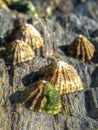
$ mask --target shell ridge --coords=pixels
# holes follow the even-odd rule
[[[81,35],[80,37],[80,35],[76,37],[71,43],[70,45],[69,43],[68,49],[68,53],[67,51],[68,55],[69,55],[75,58],[79,58],[81,60],[85,62],[86,61],[87,61],[91,60],[94,56],[95,51],[96,51],[94,46],[85,36]]]

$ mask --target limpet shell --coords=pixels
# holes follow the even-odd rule
[[[6,56],[7,64],[16,64],[28,61],[33,59],[34,55],[34,53],[32,49],[28,44],[23,41],[17,40],[15,40],[10,43],[8,45],[6,49]]]
[[[43,79],[48,81],[52,83],[57,91],[61,94],[70,93],[81,90],[83,90],[83,85],[81,80],[80,77],[77,72],[74,68],[74,67],[68,64],[63,61],[57,61],[45,66],[39,70],[38,75],[38,79]]]
[[[77,58],[83,61],[87,61],[91,60],[94,56],[95,52],[95,48],[93,44],[84,36],[82,35],[80,35],[74,39],[72,43],[68,46],[68,55],[73,56],[71,57]]]
[[[61,107],[62,107],[61,103],[61,99],[59,93],[58,93],[50,82],[43,80],[39,80],[41,81],[38,81],[34,83],[29,86],[22,92],[20,96],[20,100],[25,106],[26,107],[36,112],[45,112],[53,114],[55,114],[59,112],[61,112]]]
[[[30,24],[26,24],[28,23],[21,25],[12,30],[11,32],[8,36],[8,41],[12,41],[17,39],[18,40],[22,40],[30,45],[32,48],[33,49],[39,48],[43,46],[43,40],[40,34],[37,30],[38,29],[34,29],[36,28],[34,27]]]

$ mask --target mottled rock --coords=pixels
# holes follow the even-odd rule
[[[82,34],[86,36],[93,41],[97,48],[98,46],[98,42],[95,38],[91,37],[92,32],[98,29],[98,24],[94,21],[86,17],[73,15],[72,13],[68,15],[64,15],[60,16],[56,15],[50,18],[50,19],[30,18],[26,21],[33,21],[33,25],[37,28],[42,35],[44,40],[44,48],[40,48],[35,51],[35,58],[31,60],[28,64],[26,68],[20,65],[16,66],[6,66],[3,57],[1,57],[0,62],[0,81],[2,77],[4,78],[3,83],[0,82],[0,90],[2,94],[0,96],[1,101],[0,103],[0,107],[3,114],[1,114],[1,130],[29,130],[31,129],[36,130],[66,130],[72,130],[70,129],[77,130],[98,130],[98,112],[97,105],[98,99],[97,95],[98,91],[98,86],[96,82],[95,86],[93,82],[97,76],[96,68],[97,68],[96,62],[88,62],[84,63],[78,60],[67,56],[63,51],[66,47],[77,35]],[[78,72],[82,80],[85,90],[71,94],[63,95],[62,99],[67,105],[69,109],[68,114],[58,114],[54,116],[50,114],[39,113],[35,113],[27,109],[21,104],[18,103],[18,99],[19,91],[24,90],[27,86],[30,82],[30,75],[36,71],[37,71],[42,67],[52,62],[56,57],[60,57],[64,59],[68,63],[74,66],[74,67]],[[12,25],[14,25],[12,18],[12,13],[8,12],[2,10],[2,14],[0,17],[1,18],[0,23],[0,27],[1,31],[0,36],[6,33],[10,29]],[[92,86],[92,90],[88,90]],[[97,89],[93,88],[94,85]],[[1,46],[4,43],[0,43]],[[28,76],[28,78],[25,77]]]
[[[5,33],[6,32],[13,27],[13,22],[11,21],[14,21],[14,17],[15,17],[13,13],[9,12],[10,11],[0,9],[0,15],[1,13],[0,18],[0,36],[4,35]]]

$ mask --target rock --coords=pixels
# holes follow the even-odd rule
[[[73,15],[72,13],[68,15],[61,15],[63,16],[58,15],[52,16],[49,20],[49,18],[44,19],[31,17],[26,17],[25,21],[29,21],[29,22],[33,23],[34,27],[39,30],[44,40],[44,47],[35,50],[35,58],[29,62],[26,62],[26,66],[22,65],[22,64],[14,66],[6,66],[5,61],[4,55],[0,55],[0,97],[1,101],[0,104],[1,130],[30,130],[72,130],[70,129],[77,130],[97,130],[98,128],[98,88],[98,83],[95,83],[94,80],[97,82],[97,70],[96,72],[97,64],[96,59],[88,62],[83,62],[74,58],[66,56],[66,52],[67,46],[77,35],[82,34],[88,38],[93,40],[97,48],[98,46],[98,42],[95,37],[91,37],[92,32],[98,29],[98,24],[94,21],[86,17]],[[30,80],[32,73],[36,72],[40,68],[45,65],[50,63],[56,59],[54,58],[62,58],[66,62],[74,66],[81,78],[84,86],[84,90],[83,91],[65,95],[63,95],[62,99],[67,105],[69,111],[62,114],[58,114],[54,116],[50,114],[39,113],[35,113],[27,109],[21,104],[19,102],[18,98],[19,92],[25,89],[31,81]],[[13,22],[12,13],[2,10],[2,14],[0,24],[1,34],[0,32],[0,37],[8,31],[14,24],[14,22],[19,20],[18,15],[14,14],[16,18]],[[6,39],[0,43],[1,47]]]
[[[0,36],[4,35],[7,31],[13,27],[13,22],[11,21],[14,21],[14,14],[13,14],[9,11],[1,9],[0,10]]]

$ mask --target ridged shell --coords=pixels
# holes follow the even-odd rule
[[[21,25],[12,30],[11,32],[8,36],[8,40],[11,41],[18,39],[18,40],[22,40],[30,45],[32,48],[33,49],[39,48],[43,46],[43,40],[39,32],[30,24],[23,24],[25,25]]]
[[[81,81],[80,77],[77,72],[73,67],[74,66],[72,66],[68,64],[63,61],[57,61],[59,62],[54,62],[46,66],[45,66],[39,70],[38,75],[38,79],[43,79],[48,81],[52,83],[57,91],[61,94],[70,93],[81,90],[83,90],[83,85]]]
[[[14,41],[8,44],[6,51],[7,51],[6,54],[7,57],[6,58],[8,64],[15,64],[25,62],[30,60],[33,59],[34,55],[34,53],[31,47],[26,43],[22,41],[18,40],[14,40]]]
[[[73,57],[78,58],[83,61],[86,61],[90,60],[94,57],[95,49],[94,45],[84,36],[82,35],[80,35],[74,39],[72,43],[68,46],[68,55],[69,55]]]
[[[61,111],[61,100],[60,96],[56,90],[54,88],[52,84],[44,80],[40,81],[39,81],[32,84],[22,92],[20,96],[20,100],[25,106],[26,107],[36,112],[45,112],[53,114],[55,114]]]

